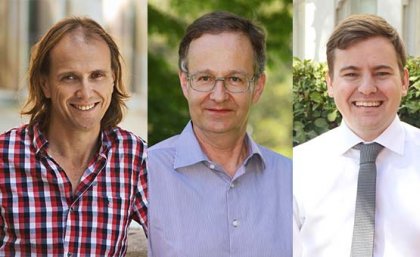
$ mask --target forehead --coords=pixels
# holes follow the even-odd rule
[[[347,65],[363,66],[366,65],[386,65],[391,66],[398,65],[397,53],[392,43],[387,39],[383,37],[373,37],[358,41],[350,45],[344,49],[334,49],[334,67],[341,68],[336,66]]]
[[[194,51],[196,47],[200,48],[207,47],[212,48],[216,50],[221,47],[228,48],[237,47],[235,46],[240,45],[247,50],[252,50],[252,46],[248,36],[241,32],[229,31],[226,31],[218,33],[205,33],[201,35],[201,36],[197,38],[192,40],[189,47],[189,50],[194,49]]]
[[[78,29],[64,35],[51,50],[49,56],[51,63],[57,62],[74,61],[78,60],[79,61],[91,62],[96,60],[102,62],[108,59],[110,62],[110,51],[109,47],[105,41],[99,36],[95,35],[91,36],[92,35],[86,36],[86,34],[79,29]]]
[[[209,66],[206,68],[220,69],[237,66],[245,66],[251,69],[254,61],[254,55],[252,46],[250,40],[245,34],[238,32],[224,32],[216,34],[204,34],[200,37],[192,41],[190,44],[187,57],[189,66],[198,66],[205,68],[204,66]]]

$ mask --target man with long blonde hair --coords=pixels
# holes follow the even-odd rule
[[[125,106],[124,101],[128,96],[123,85],[119,50],[112,38],[98,23],[88,18],[65,18],[53,26],[33,48],[29,72],[29,97],[22,113],[30,116],[29,123],[0,135],[0,256],[124,256],[127,250],[127,229],[132,219],[137,220],[146,231],[147,215],[147,193],[145,159],[145,143],[135,135],[116,126],[122,119]]]

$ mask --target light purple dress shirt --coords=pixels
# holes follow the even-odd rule
[[[232,178],[225,173],[220,165],[209,160],[200,147],[194,133],[190,122],[180,135],[174,136],[148,149],[148,160],[150,203],[148,212],[149,218],[149,257],[292,257],[292,165],[289,159],[258,145],[247,135],[246,138],[250,153]]]

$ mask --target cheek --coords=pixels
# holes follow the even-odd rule
[[[249,112],[249,109],[250,111],[252,105],[256,103],[257,102],[254,102],[255,97],[249,94],[248,95],[241,97],[234,97],[234,104],[235,102],[238,107],[238,110],[244,113]]]
[[[344,83],[338,83],[331,87],[332,88],[328,91],[331,91],[331,96],[335,98],[342,99],[346,99],[350,97],[353,93],[355,89],[355,86],[350,84]]]
[[[111,99],[114,92],[114,86],[108,86],[110,87],[103,88],[101,92],[101,94],[102,94],[104,98],[108,98]]]
[[[209,93],[202,93],[194,91],[189,88],[186,93],[186,100],[188,101],[188,105],[191,106],[198,106],[204,103],[209,97]]]

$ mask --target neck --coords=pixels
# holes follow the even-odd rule
[[[246,158],[248,154],[248,150],[247,145],[245,141],[245,131],[240,132],[224,133],[215,133],[204,131],[198,128],[193,127],[194,132],[201,147],[210,160],[222,166],[228,175],[232,177],[235,175],[236,171]]]
[[[98,147],[99,130],[86,132],[87,131],[81,131],[67,130],[64,128],[55,128],[50,126],[47,133],[47,137],[49,142],[49,146],[48,151],[53,157],[58,156],[65,158],[70,162],[81,165],[82,166],[86,166],[96,152]]]

